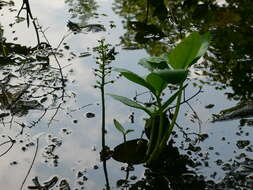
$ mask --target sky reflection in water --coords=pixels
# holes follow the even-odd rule
[[[29,147],[24,153],[21,149],[24,144],[35,135],[42,132],[46,133],[40,139],[40,143],[38,155],[34,166],[25,185],[31,185],[33,176],[38,176],[43,181],[47,180],[50,176],[57,175],[69,179],[72,186],[77,186],[75,179],[78,171],[87,170],[88,181],[83,185],[88,189],[100,189],[104,184],[104,178],[100,161],[99,162],[100,139],[100,106],[96,104],[100,102],[100,96],[98,91],[91,86],[95,84],[95,79],[91,68],[95,68],[95,61],[94,56],[82,58],[75,58],[70,61],[68,61],[70,51],[65,51],[65,57],[59,59],[63,67],[72,64],[64,69],[64,73],[68,75],[68,92],[73,91],[77,96],[69,99],[65,107],[66,109],[77,109],[85,105],[94,104],[83,109],[74,112],[62,111],[58,113],[52,125],[48,129],[47,122],[50,118],[48,114],[41,123],[31,130],[25,130],[29,137],[18,137],[26,142],[23,143],[17,143],[11,151],[1,159],[0,166],[0,187],[7,190],[18,189],[30,165],[35,150],[35,146]],[[218,123],[210,123],[211,114],[216,113],[225,107],[229,107],[235,104],[233,101],[227,101],[222,91],[217,91],[212,87],[205,86],[202,93],[191,102],[194,108],[203,122],[201,132],[210,134],[214,133],[203,145],[203,151],[210,152],[210,157],[215,160],[217,155],[208,149],[210,145],[214,146],[219,145],[215,151],[222,152],[221,157],[226,158],[232,157],[235,144],[231,144],[216,142],[225,135],[228,141],[234,142],[241,137],[235,137],[235,130],[239,125],[237,121],[233,121]],[[97,45],[97,40],[105,37],[108,42],[115,45],[120,43],[119,38],[126,31],[122,27],[121,22],[121,18],[115,15],[111,9],[111,1],[99,0],[100,9],[96,12],[105,13],[110,16],[101,16],[97,19],[91,19],[89,23],[96,23],[99,21],[107,26],[106,32],[71,35],[64,41],[70,46],[70,50],[78,55],[82,52]],[[46,31],[46,35],[53,47],[56,47],[67,32],[67,23],[71,16],[68,12],[68,7],[63,0],[56,1],[45,0],[41,1],[31,1],[33,16],[38,18],[40,24]],[[107,140],[108,145],[112,147],[122,142],[122,138],[114,128],[112,122],[114,117],[123,123],[134,128],[138,132],[140,132],[143,124],[142,118],[146,115],[137,111],[126,107],[115,101],[107,101],[107,113],[106,122],[108,131]],[[37,45],[34,31],[32,27],[28,29],[25,22],[16,25],[12,28],[8,27],[9,23],[13,22],[16,12],[10,13],[4,10],[1,19],[1,24],[5,26],[4,35],[11,42],[14,36],[18,36],[18,40],[14,42],[29,46]],[[120,53],[112,65],[119,67],[124,67],[139,73],[145,74],[141,67],[136,64],[140,58],[148,56],[144,50],[127,51],[119,49]],[[52,166],[52,162],[44,163],[45,158],[42,156],[48,143],[48,133],[62,141],[62,145],[56,148],[56,152],[59,156],[59,163],[57,167]],[[109,87],[107,91],[131,97],[135,95],[136,86],[132,84],[128,84],[126,80],[120,79],[117,83]],[[124,174],[120,169],[121,165],[110,159],[109,164],[109,172],[112,186],[115,186],[116,181],[121,174],[124,179]],[[193,131],[197,132],[199,130],[195,123],[190,123],[190,116],[185,117],[184,112],[190,112],[188,106],[182,107],[180,118],[180,125],[187,126]],[[0,130],[1,134],[6,133],[11,136],[15,136],[18,130],[15,128],[10,129],[6,128]],[[210,167],[202,169],[199,173],[212,173],[209,171],[217,169],[214,163],[210,162]],[[131,125],[127,115],[135,111],[136,123]],[[22,118],[23,122],[27,122],[39,115],[36,111],[28,116],[31,118]],[[187,90],[187,95],[191,96],[197,89],[190,86]],[[211,110],[205,109],[204,106],[211,103],[215,103],[215,108]],[[86,118],[85,115],[88,111],[96,114],[95,118]],[[114,20],[116,28],[109,29],[109,20]],[[139,166],[136,172],[138,176],[142,174],[144,169]],[[63,127],[72,133],[68,135],[61,132]],[[100,170],[93,170],[93,165],[98,165]],[[12,161],[17,161],[18,165],[10,165]],[[17,2],[16,9],[21,6],[21,2]],[[92,152],[93,145],[97,150]],[[17,32],[15,34],[11,33],[13,29]],[[132,133],[128,138],[135,137]],[[221,172],[217,178],[222,176]],[[77,119],[77,123],[73,122]]]

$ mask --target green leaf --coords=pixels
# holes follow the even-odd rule
[[[124,77],[131,81],[140,85],[147,88],[152,92],[155,93],[155,89],[148,83],[145,80],[145,79],[138,75],[134,73],[133,72],[126,69],[119,68],[115,68],[114,70],[121,73]]]
[[[198,33],[194,32],[186,38],[180,43],[169,53],[168,62],[174,69],[187,69],[190,65],[194,63],[202,56],[203,56],[207,49],[209,43],[210,37],[208,33],[202,36]]]
[[[168,84],[178,84],[185,80],[187,76],[188,72],[187,70],[179,69],[175,70],[163,69],[165,70],[160,70],[153,73],[154,74],[158,76]]]
[[[134,130],[130,129],[129,129],[125,131],[125,135],[127,135],[129,133],[134,132]]]
[[[139,61],[138,64],[139,64],[145,68],[149,69],[148,70],[152,72],[157,69],[167,69],[165,68],[169,69],[167,61],[168,60],[168,56],[166,53],[165,55],[159,56],[153,56],[148,58],[144,58]]]
[[[202,36],[202,40],[201,45],[198,52],[197,57],[202,57],[206,52],[208,48],[209,44],[209,43],[211,40],[211,34],[208,32],[203,35]]]
[[[181,91],[185,89],[187,85],[184,86],[176,92],[165,102],[164,103],[162,106],[161,111],[163,112],[167,111],[168,107],[177,97],[180,93]]]
[[[125,130],[123,126],[115,119],[113,121],[115,126],[118,131],[124,134],[125,134]]]
[[[203,35],[202,36],[202,42],[198,52],[195,59],[189,64],[189,67],[198,61],[198,59],[202,57],[206,52],[208,48],[210,40],[211,40],[211,36],[209,32],[208,32]]]
[[[152,115],[152,114],[148,109],[141,105],[133,101],[132,100],[125,97],[113,94],[108,94],[108,95],[124,104],[131,107],[143,110],[144,111],[150,115]]]
[[[161,92],[166,88],[167,84],[158,74],[154,73],[149,73],[151,74],[147,75],[146,80],[156,91],[156,95],[159,96],[160,96]]]

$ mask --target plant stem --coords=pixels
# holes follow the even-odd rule
[[[169,124],[169,128],[166,132],[162,138],[161,140],[160,138],[158,142],[157,140],[156,146],[153,151],[146,163],[149,165],[158,158],[160,154],[167,142],[171,134],[173,129],[176,122],[177,117],[179,112],[180,105],[182,94],[182,90],[181,90],[178,96],[177,100],[176,107],[172,121],[170,125]],[[160,133],[161,126],[162,128],[163,122],[163,118],[160,117],[159,132]],[[182,89],[183,85],[183,83],[180,84],[180,89]],[[162,125],[160,125],[161,123]]]
[[[28,171],[21,185],[20,190],[22,190],[25,183],[28,177],[28,175],[29,175],[31,170],[33,166],[38,152],[39,142],[39,138],[37,138],[36,141],[36,147],[33,159]]]
[[[102,128],[102,151],[105,150],[106,147],[105,142],[105,132],[106,134],[105,125],[105,95],[104,91],[105,81],[105,71],[106,57],[106,53],[104,47],[103,40],[101,45],[102,49],[102,62],[100,66],[101,66],[101,76],[102,74],[101,82],[101,86],[100,88],[101,92],[102,110]],[[105,176],[106,184],[106,189],[109,190],[110,188],[108,174],[107,169],[106,160],[103,160],[103,167]]]
[[[104,89],[104,84],[103,86],[104,82],[104,75],[102,75],[102,84],[100,90],[101,88],[101,93],[102,109],[102,147],[104,150],[105,146],[105,104]]]
[[[155,130],[155,126],[154,125],[156,120],[151,117],[150,120],[151,118],[151,129],[150,138],[147,151],[146,154],[147,158],[148,158],[154,146],[154,140]]]
[[[176,122],[180,107],[182,94],[182,89],[179,94],[177,99],[176,108],[173,116],[172,121],[170,125],[168,130],[164,136],[160,144],[160,147],[162,147],[166,144],[167,140],[172,132],[173,129]],[[180,88],[181,90],[183,86],[183,83],[181,83]]]

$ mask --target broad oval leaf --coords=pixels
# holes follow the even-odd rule
[[[167,82],[157,74],[155,73],[149,73],[151,74],[147,75],[146,80],[156,91],[156,95],[159,96],[160,96],[161,92],[166,88],[167,84]]]
[[[152,72],[157,69],[169,69],[167,61],[168,61],[168,56],[166,53],[165,55],[159,56],[153,56],[148,58],[144,58],[139,61],[138,64],[139,64],[145,68],[146,68],[150,71]]]
[[[169,54],[168,59],[168,63],[175,69],[187,69],[190,65],[194,63],[202,56],[203,56],[206,51],[209,44],[210,36],[207,32],[207,34],[202,36],[197,32],[194,32],[186,38],[173,49]]]
[[[131,107],[143,110],[144,111],[150,115],[152,115],[152,114],[148,109],[141,105],[137,103],[132,100],[125,97],[113,94],[108,94],[108,95],[124,104]]]
[[[166,69],[164,70],[160,70],[153,73],[153,74],[157,75],[165,81],[166,83],[171,84],[178,84],[182,82],[186,79],[188,72],[189,71],[181,69],[173,70]]]
[[[146,83],[145,79],[138,75],[134,73],[133,72],[126,69],[119,68],[115,68],[114,70],[121,73],[124,77],[131,81],[140,85],[147,88],[152,92],[155,93],[155,89],[147,82]]]
[[[124,143],[120,144],[114,148],[112,158],[120,162],[131,164],[140,164],[145,162],[145,158],[146,154],[148,141],[144,139],[136,139],[128,141],[127,141]]]
[[[113,121],[115,126],[118,131],[124,134],[125,134],[125,130],[123,126],[115,119]]]

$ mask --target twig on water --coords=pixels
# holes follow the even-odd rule
[[[0,147],[6,144],[11,142],[12,143],[10,147],[4,152],[1,154],[0,153],[0,157],[1,157],[8,153],[11,149],[15,143],[16,141],[9,136],[8,135],[9,140],[0,144]]]
[[[25,183],[28,177],[33,166],[37,155],[39,143],[39,138],[37,138],[36,141],[36,148],[32,162],[28,171],[24,179],[20,188],[20,190],[22,190]]]

